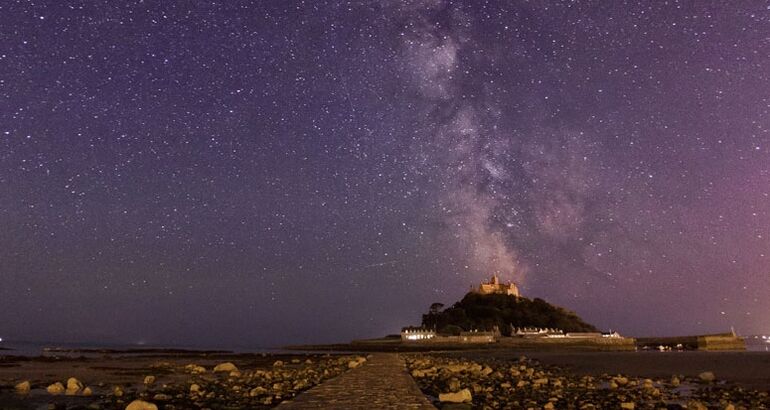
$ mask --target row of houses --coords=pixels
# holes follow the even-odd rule
[[[440,335],[433,329],[422,327],[410,326],[402,329],[401,334],[402,341],[409,342],[431,342],[435,343],[439,342],[484,343],[492,343],[498,341],[502,336],[498,330],[490,331],[466,331],[462,332],[457,336],[446,336]],[[523,328],[512,328],[511,337],[526,338],[559,338],[582,339],[609,338],[623,338],[618,332],[608,332],[604,333],[596,332],[565,332],[561,329],[553,328],[521,327]]]
[[[410,327],[402,328],[401,335],[402,341],[409,342],[453,343],[492,343],[497,341],[500,336],[500,332],[480,331],[466,331],[462,332],[458,335],[444,336],[446,335],[440,335],[434,330],[423,327]]]

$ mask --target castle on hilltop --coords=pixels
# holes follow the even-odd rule
[[[482,282],[478,287],[472,287],[470,292],[481,294],[500,294],[511,295],[519,297],[520,293],[518,288],[515,283],[510,282],[510,281],[506,284],[501,284],[498,279],[497,275],[493,275],[491,279],[487,283]]]

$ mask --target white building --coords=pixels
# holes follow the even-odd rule
[[[436,333],[434,330],[428,329],[424,327],[418,327],[410,326],[402,328],[401,333],[401,337],[402,341],[420,341],[425,340],[432,339],[436,337]]]

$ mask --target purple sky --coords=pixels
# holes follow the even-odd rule
[[[0,2],[0,337],[11,339],[250,347],[380,336],[417,322],[432,302],[452,303],[492,272],[519,283],[524,294],[570,308],[595,325],[631,335],[664,335],[736,330],[744,334],[770,331],[770,5],[765,1],[421,1],[277,2],[50,1]]]

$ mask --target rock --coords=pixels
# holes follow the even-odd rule
[[[91,388],[89,387],[85,387],[82,391],[81,395],[88,397],[88,396],[92,396],[93,392]]]
[[[300,362],[300,360],[296,358],[294,359],[292,359],[291,362],[293,364],[299,364]]]
[[[113,395],[116,397],[122,397],[124,393],[122,389],[118,386],[115,386],[113,389]]]
[[[127,410],[158,410],[158,408],[155,404],[140,400],[134,400],[124,409]]]
[[[677,387],[680,386],[680,382],[681,383],[679,378],[675,376],[673,376],[671,380],[671,383],[673,387]]]
[[[444,368],[453,373],[459,373],[464,371],[468,371],[469,369],[466,365],[462,364],[451,364],[444,366]]]
[[[620,386],[624,386],[628,384],[629,382],[628,378],[619,376],[614,378],[613,379],[613,380],[616,384]]]
[[[358,367],[364,363],[365,363],[367,359],[363,357],[360,356],[348,362],[348,368],[352,369]]]
[[[206,372],[206,369],[202,366],[201,366],[194,364],[189,364],[185,366],[185,370],[193,374],[202,374]]]
[[[262,387],[255,387],[249,392],[249,396],[254,397],[264,395],[268,393],[268,390]]]
[[[15,385],[15,389],[16,393],[25,395],[29,393],[31,389],[31,385],[29,381],[24,381]]]
[[[456,392],[460,390],[461,386],[460,381],[456,378],[452,377],[448,382],[447,385],[449,391],[452,392]]]
[[[540,378],[533,381],[533,385],[538,386],[548,384],[548,378]]]
[[[273,367],[280,367],[284,366],[284,362],[280,360],[278,360],[273,363]]]
[[[468,403],[446,403],[441,406],[441,410],[472,410],[472,404]]]
[[[708,372],[703,372],[698,375],[699,378],[702,382],[709,383],[713,382],[715,380],[715,376],[713,372],[707,371]]]
[[[353,360],[348,362],[348,368],[353,369],[359,367],[361,364],[362,363],[355,360]]]
[[[487,376],[491,374],[493,371],[494,370],[489,367],[485,367],[481,370],[481,374],[484,376]]]
[[[215,373],[218,372],[226,372],[228,373],[239,369],[232,363],[230,362],[224,362],[226,363],[221,363],[215,366],[213,370]]]
[[[417,378],[422,378],[426,376],[426,374],[423,370],[415,369],[411,372],[412,377]]]
[[[692,400],[687,403],[687,407],[685,407],[689,410],[708,410],[707,406],[706,406],[698,401],[694,400]]]
[[[241,377],[242,375],[242,373],[238,370],[234,370],[229,373],[229,377],[236,378]]]
[[[155,376],[149,375],[145,377],[143,383],[146,385],[150,385],[154,384],[156,380]]]
[[[164,394],[160,393],[153,396],[153,400],[158,401],[167,401],[171,399],[171,396]]]
[[[729,404],[729,403],[722,409],[725,410],[735,410],[735,406],[733,404]]]
[[[67,382],[65,394],[69,396],[76,395],[84,386],[79,380],[73,377],[72,377],[67,380]]]
[[[635,403],[633,402],[624,402],[620,404],[620,408],[622,409],[633,410],[635,409]]]
[[[200,386],[197,384],[192,384],[189,389],[190,393],[196,393],[200,392]]]
[[[49,394],[54,395],[59,395],[65,392],[65,388],[63,384],[59,382],[56,382],[56,383],[49,385],[46,389]]]
[[[454,393],[439,393],[439,401],[443,402],[456,403],[464,403],[472,401],[472,396],[470,390],[466,388]]]
[[[555,408],[553,402],[549,402],[543,406],[543,409],[546,410],[554,410]]]

